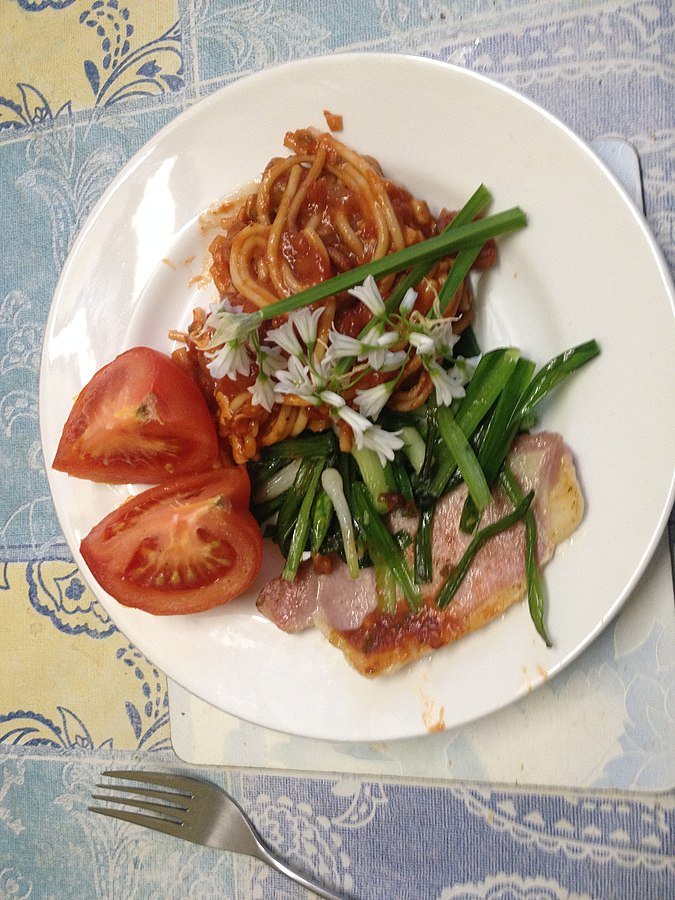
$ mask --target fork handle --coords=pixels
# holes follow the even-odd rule
[[[345,896],[337,894],[289,867],[279,858],[267,848],[263,842],[256,836],[256,841],[259,851],[259,858],[270,866],[284,875],[291,880],[297,883],[325,900],[346,900]]]

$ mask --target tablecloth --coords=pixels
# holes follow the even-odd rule
[[[674,17],[670,3],[569,0],[332,1],[324,0],[155,0],[4,0],[0,12],[0,205],[4,238],[0,282],[0,843],[0,898],[97,897],[300,897],[304,894],[259,864],[93,817],[85,808],[100,770],[113,765],[186,769],[172,753],[166,678],[117,630],[77,572],[52,510],[39,437],[37,399],[41,338],[53,291],[73,240],[99,196],[128,158],[155,132],[192,103],[247,73],[287,60],[341,50],[405,52],[437,58],[482,72],[529,95],[587,139],[610,134],[628,139],[640,152],[647,219],[672,268],[675,264],[673,162],[675,123]],[[231,788],[275,847],[351,898],[668,897],[675,893],[672,794],[531,788],[481,783],[454,783],[216,768],[199,773]],[[649,682],[646,715],[667,751],[673,742],[673,634],[657,641],[643,677]]]

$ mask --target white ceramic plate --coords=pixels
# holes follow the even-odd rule
[[[119,628],[159,667],[190,691],[231,714],[277,730],[334,740],[382,740],[421,734],[440,723],[455,726],[503,706],[561,670],[603,629],[625,600],[650,558],[673,500],[675,333],[673,293],[667,270],[641,216],[621,188],[588,148],[555,119],[516,93],[467,71],[419,58],[359,54],[313,59],[273,68],[231,85],[176,118],[136,155],[109,187],[79,235],[58,284],[46,331],[41,380],[41,425],[46,460],[50,463],[74,396],[100,366],[138,343],[168,351],[167,330],[187,323],[193,305],[205,305],[215,294],[198,276],[207,269],[208,222],[199,214],[259,174],[270,157],[281,154],[284,132],[304,125],[324,126],[323,109],[344,114],[344,141],[378,158],[386,172],[438,208],[459,206],[482,180],[493,190],[495,211],[519,203],[529,215],[529,228],[502,241],[499,267],[481,282],[477,328],[484,348],[512,343],[541,364],[563,349],[595,336],[603,354],[560,391],[544,411],[542,426],[561,431],[575,452],[587,502],[585,521],[546,570],[553,649],[544,649],[522,603],[484,629],[389,678],[366,681],[314,630],[288,637],[256,612],[252,593],[222,608],[190,617],[158,618],[122,607],[95,585],[78,552],[81,537],[128,494],[127,488],[96,485],[50,471],[51,489],[65,537],[91,586]]]

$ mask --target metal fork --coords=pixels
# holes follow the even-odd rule
[[[94,794],[93,799],[111,802],[147,811],[147,814],[119,809],[91,806],[90,811],[140,825],[199,844],[256,857],[325,900],[345,900],[341,896],[325,888],[291,868],[268,848],[241,807],[228,793],[216,786],[199,779],[174,774],[142,771],[104,771],[103,776],[136,782],[154,787],[130,785],[98,784],[98,788],[121,793],[117,795]],[[121,796],[122,793],[138,795],[135,797]]]

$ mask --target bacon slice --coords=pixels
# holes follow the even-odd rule
[[[524,529],[522,523],[495,537],[482,548],[452,601],[444,611],[437,608],[434,600],[452,568],[458,563],[471,538],[459,531],[459,520],[467,489],[463,486],[445,496],[437,506],[432,532],[433,582],[423,587],[424,605],[418,613],[412,613],[401,598],[393,615],[378,610],[373,569],[363,570],[356,581],[350,578],[345,565],[337,564],[329,575],[315,575],[310,564],[305,564],[292,584],[277,578],[264,588],[257,603],[262,612],[287,632],[298,631],[315,624],[358,671],[368,677],[391,672],[487,624],[525,594]],[[535,490],[534,510],[538,527],[538,559],[542,566],[551,559],[556,545],[571,535],[581,520],[584,505],[571,454],[559,434],[520,435],[510,452],[509,461],[524,491]],[[498,489],[490,506],[484,511],[481,526],[504,516],[511,508]],[[418,521],[393,513],[389,524],[393,532],[403,528],[414,534]]]
[[[293,583],[279,578],[269,581],[261,592],[257,602],[258,609],[280,628],[289,633],[296,633],[314,625],[340,632],[358,628],[368,614],[377,608],[376,589],[373,569],[363,569],[358,579],[352,579],[347,566],[337,559],[329,575],[317,575],[310,560],[302,564]]]

